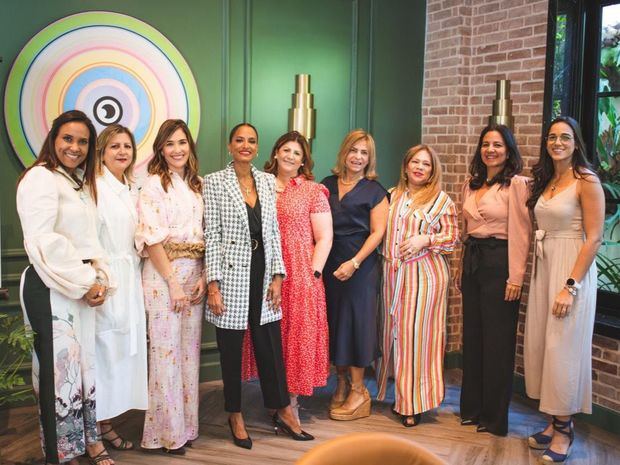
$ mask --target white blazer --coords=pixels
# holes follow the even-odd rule
[[[218,327],[226,329],[245,330],[248,326],[250,280],[250,265],[252,252],[247,210],[232,163],[224,169],[206,176],[203,189],[205,236],[205,266],[207,282],[219,281],[225,312],[219,316],[214,315],[207,307],[205,311],[206,320]],[[263,244],[265,255],[265,273],[263,283],[263,295],[260,325],[281,319],[281,309],[272,310],[266,300],[266,293],[274,275],[278,274],[285,275],[276,210],[275,177],[271,174],[261,172],[252,166],[251,171],[254,178],[261,207]]]

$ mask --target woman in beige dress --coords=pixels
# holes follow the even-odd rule
[[[526,389],[528,396],[540,400],[540,411],[552,415],[552,421],[545,429],[527,438],[531,448],[545,450],[542,457],[543,463],[563,463],[568,456],[574,437],[572,415],[579,413],[591,413],[591,345],[596,303],[597,274],[594,260],[602,239],[604,212],[604,195],[599,180],[586,159],[585,148],[578,123],[570,117],[558,117],[550,125],[540,159],[533,169],[534,179],[531,195],[527,203],[534,213],[537,226],[534,263],[530,287],[526,320],[524,356]]]

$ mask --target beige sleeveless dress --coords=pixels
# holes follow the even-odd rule
[[[597,278],[596,264],[592,264],[581,282],[581,286],[567,317],[559,319],[552,315],[551,310],[556,296],[563,287],[572,270],[584,241],[582,209],[576,192],[577,181],[550,199],[539,198],[534,210],[537,226],[535,242],[535,254],[526,315],[524,351],[524,365],[527,396],[540,400],[540,411],[550,414],[563,416],[578,413],[591,413],[592,384],[591,371],[591,346],[596,304]]]

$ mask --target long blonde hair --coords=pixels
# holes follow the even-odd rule
[[[362,129],[356,129],[349,132],[345,137],[340,147],[337,157],[336,166],[331,170],[333,174],[339,177],[343,176],[346,170],[345,165],[346,158],[351,149],[357,142],[362,140],[367,143],[368,155],[368,164],[364,170],[364,178],[371,180],[377,179],[378,176],[376,172],[376,158],[375,143],[373,138],[370,133]]]
[[[99,135],[97,139],[96,150],[96,169],[97,175],[103,175],[103,156],[106,148],[113,137],[119,134],[127,134],[132,145],[132,158],[131,162],[124,172],[125,176],[129,182],[133,182],[133,170],[137,157],[137,150],[134,136],[129,129],[119,124],[113,124],[106,127]]]
[[[393,192],[392,199],[397,200],[407,189],[407,177],[406,170],[409,163],[416,154],[422,151],[425,151],[430,154],[432,167],[431,175],[425,186],[414,194],[412,200],[412,204],[418,206],[424,205],[434,200],[441,190],[441,185],[442,167],[438,156],[432,148],[423,144],[419,144],[408,149],[404,156],[401,166],[399,182]]]

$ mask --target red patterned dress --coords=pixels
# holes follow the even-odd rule
[[[312,395],[314,387],[325,386],[329,375],[328,330],[325,295],[323,280],[315,277],[312,262],[315,244],[311,222],[311,214],[330,212],[327,189],[322,185],[299,176],[292,179],[277,199],[277,215],[281,234],[283,258],[287,274],[282,286],[282,318],[281,322],[283,355],[289,392],[301,395]],[[246,336],[244,343],[243,366],[243,380],[258,377],[250,338]]]

